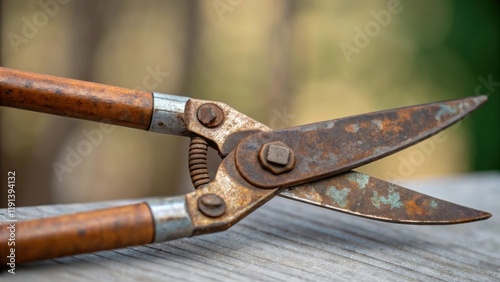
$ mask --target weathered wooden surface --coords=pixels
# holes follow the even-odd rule
[[[280,198],[274,199],[226,232],[168,242],[63,258],[23,265],[16,268],[16,275],[8,274],[4,268],[0,276],[0,280],[8,278],[12,281],[126,281],[130,280],[151,281],[167,280],[212,281],[323,281],[327,280],[346,281],[354,280],[379,281],[443,280],[450,281],[500,281],[500,173],[486,173],[466,176],[405,183],[407,187],[441,198],[493,213],[493,217],[486,221],[452,226],[407,226],[372,221],[342,214]],[[19,219],[36,218],[123,204],[131,201],[18,208],[16,212]],[[5,210],[0,210],[0,220],[5,220]]]

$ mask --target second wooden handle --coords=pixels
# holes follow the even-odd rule
[[[16,263],[20,263],[77,254],[151,243],[154,236],[154,224],[149,207],[144,203],[136,204],[49,218],[15,223],[14,230],[9,230],[9,225],[0,224],[0,263],[4,265],[9,262],[8,254],[14,253]],[[15,237],[15,245],[8,244],[12,232]],[[15,252],[10,252],[12,247]]]

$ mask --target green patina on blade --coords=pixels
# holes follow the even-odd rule
[[[338,211],[371,219],[406,224],[455,224],[487,219],[491,214],[462,206],[426,195],[368,175],[353,171],[342,174],[284,190],[280,196]]]

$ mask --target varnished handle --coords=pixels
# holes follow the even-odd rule
[[[21,222],[17,222],[13,230],[9,229],[9,224],[0,224],[0,263],[5,266],[9,261],[8,255],[12,253],[10,249],[14,247],[15,263],[20,263],[77,254],[151,243],[154,238],[154,228],[153,217],[150,209],[146,203],[137,204],[117,207],[94,211],[56,217]],[[11,246],[7,243],[13,232],[15,245]]]
[[[34,111],[95,121],[141,129],[149,130],[153,108],[153,100],[152,93],[104,85],[100,84],[44,75],[37,74],[0,67],[0,105]]]

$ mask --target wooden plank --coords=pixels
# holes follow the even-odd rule
[[[346,281],[357,280],[374,281],[453,280],[482,281],[500,281],[500,183],[500,173],[486,173],[466,176],[405,183],[406,187],[457,203],[491,212],[495,215],[489,220],[461,225],[443,226],[415,226],[399,225],[373,221],[342,214],[280,198],[274,199],[226,232],[168,242],[75,256],[27,264],[16,268],[16,275],[9,274],[3,268],[0,278],[9,278],[13,281],[83,281],[92,280],[115,281],[142,280],[231,281],[323,281],[327,280]],[[17,208],[16,213],[19,219],[30,219],[124,204],[137,201],[115,201],[110,202]],[[6,220],[6,209],[0,211],[0,220]]]

